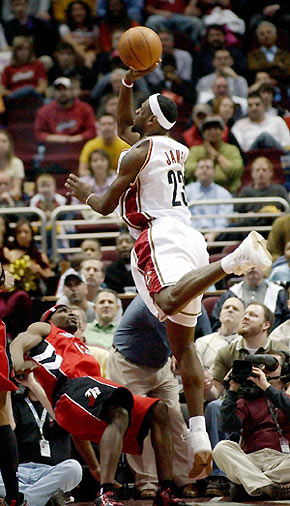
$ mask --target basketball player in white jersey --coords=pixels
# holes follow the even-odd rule
[[[71,174],[65,184],[71,193],[101,215],[109,215],[119,204],[119,212],[136,241],[131,257],[132,272],[138,291],[150,310],[161,320],[166,320],[167,333],[172,351],[177,360],[181,373],[185,395],[190,415],[188,437],[189,477],[199,479],[206,477],[211,472],[211,449],[203,415],[203,372],[195,350],[194,341],[194,329],[197,318],[201,311],[201,296],[207,288],[230,273],[241,274],[256,266],[265,270],[271,266],[271,257],[266,248],[266,241],[256,232],[252,232],[235,251],[220,261],[209,264],[206,243],[202,235],[190,226],[190,213],[188,209],[184,187],[184,163],[188,154],[187,147],[170,138],[167,134],[177,120],[177,106],[173,101],[159,94],[151,95],[134,114],[132,89],[134,81],[152,70],[141,72],[129,69],[122,82],[118,105],[118,135],[132,147],[120,155],[118,176],[104,196],[97,197],[89,186],[83,184],[77,176]]]

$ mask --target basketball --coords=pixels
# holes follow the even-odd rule
[[[120,57],[123,63],[128,67],[132,67],[136,70],[145,70],[152,66],[155,63],[159,61],[162,53],[162,45],[158,34],[151,29],[143,26],[137,26],[132,28],[131,28],[124,32],[120,39],[118,47]]]

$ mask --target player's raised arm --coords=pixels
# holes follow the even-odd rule
[[[10,346],[10,349],[13,363],[13,367],[16,373],[20,373],[28,370],[33,369],[38,366],[33,361],[24,359],[24,354],[36,346],[49,334],[50,330],[50,325],[46,323],[38,322],[30,325],[26,331],[19,334],[12,342]]]

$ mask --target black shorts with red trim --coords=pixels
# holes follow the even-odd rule
[[[13,391],[17,390],[17,387],[10,379],[13,374],[12,367],[12,362],[8,345],[6,338],[6,328],[4,323],[0,318],[0,392],[5,391]]]
[[[74,436],[80,439],[93,441],[99,444],[104,431],[110,421],[108,407],[113,405],[122,407],[128,411],[130,421],[129,426],[123,439],[123,452],[138,455],[142,454],[143,446],[143,442],[149,431],[149,427],[146,416],[152,405],[160,400],[147,397],[135,396],[126,388],[109,380],[99,377],[83,377],[74,379],[67,379],[57,391],[55,398],[55,411],[56,421],[66,430]]]

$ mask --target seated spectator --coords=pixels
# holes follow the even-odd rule
[[[136,292],[135,284],[131,272],[130,261],[131,251],[134,245],[134,240],[128,232],[121,232],[119,236],[116,239],[116,249],[119,256],[119,259],[108,266],[106,270],[105,281],[105,285],[109,288],[119,293],[123,293],[127,291]]]
[[[228,47],[225,29],[223,25],[208,25],[206,29],[204,36],[201,43],[201,48],[194,57],[193,76],[194,81],[196,81],[200,78],[214,72],[213,61],[214,54],[217,49],[228,48],[234,61],[233,68],[237,74],[246,75],[246,70],[245,57],[241,49],[234,47]]]
[[[225,204],[206,205],[208,204],[188,206],[193,217],[194,216],[199,217],[198,219],[193,219],[191,223],[193,227],[201,231],[206,228],[217,229],[217,231],[205,232],[204,236],[207,242],[213,242],[219,233],[218,229],[227,226],[229,222],[227,216],[227,214],[233,213],[233,206],[230,202],[232,195],[224,188],[214,183],[215,173],[214,161],[210,158],[204,159],[198,161],[195,172],[196,182],[189,183],[186,187],[186,193],[189,205],[192,200],[197,201],[217,199],[225,200]],[[206,218],[206,214],[215,215],[215,218]]]
[[[170,30],[185,33],[190,37],[191,42],[195,45],[197,41],[202,28],[202,22],[199,18],[199,12],[194,3],[183,1],[180,2],[172,1],[163,2],[159,0],[148,0],[145,4],[145,11],[148,16],[145,25],[157,32],[164,27]]]
[[[65,22],[66,16],[66,10],[71,1],[72,0],[51,0],[51,9],[53,17],[53,19],[57,21],[59,23],[61,23]],[[94,17],[96,13],[96,4],[95,0],[85,0],[85,3],[90,6],[92,16]]]
[[[290,218],[289,214],[276,218],[273,224],[272,229],[268,237],[268,244],[267,246],[274,260],[283,255],[286,244],[290,241]]]
[[[217,116],[209,116],[203,123],[202,127],[204,139],[203,145],[197,146],[190,147],[189,155],[185,164],[185,173],[187,181],[192,181],[199,160],[209,157],[213,160],[215,169],[215,183],[227,188],[231,193],[235,192],[239,188],[241,181],[240,179],[243,172],[243,162],[238,148],[230,144],[226,143],[222,140],[222,133],[224,128],[224,124],[221,118]]]
[[[92,322],[95,318],[95,304],[92,302],[87,300],[87,288],[86,284],[79,274],[70,273],[72,274],[67,274],[64,280],[63,295],[57,299],[57,305],[61,304],[71,306],[71,305],[78,306],[86,312],[87,322]]]
[[[95,66],[97,70],[97,75],[103,75],[107,74],[111,72],[117,68],[126,68],[125,64],[121,60],[118,49],[119,42],[121,37],[125,31],[125,29],[121,27],[116,27],[112,32],[112,48],[108,51],[102,51],[98,56],[97,61]]]
[[[237,105],[233,100],[231,96],[221,96],[213,100],[213,114],[220,116],[225,124],[225,128],[223,134],[223,140],[226,142],[235,143],[233,141],[234,137],[231,133],[231,129],[233,125],[238,118],[239,117],[239,113]]]
[[[281,117],[265,115],[265,107],[261,97],[256,91],[248,95],[248,116],[237,121],[232,128],[232,133],[236,138],[241,148],[245,152],[255,149],[272,148],[279,149],[285,152],[290,146],[290,133],[288,127]]]
[[[264,104],[265,110],[265,114],[267,115],[271,115],[284,117],[286,111],[274,103],[273,104],[275,89],[274,91],[274,86],[268,83],[263,83],[258,87],[258,92],[260,95]]]
[[[14,148],[12,139],[9,133],[4,130],[0,130],[0,173],[6,174],[7,176],[11,178],[11,191],[13,199],[18,200],[21,198],[22,192],[22,184],[24,177],[24,167],[23,163],[19,158],[14,155]]]
[[[128,17],[132,20],[138,21],[138,22],[142,24],[143,16],[143,12],[144,4],[143,0],[125,0],[125,3],[127,11]],[[106,17],[107,10],[108,0],[99,0],[97,6],[97,14],[98,18],[102,19]]]
[[[95,23],[91,13],[91,11],[87,3],[81,0],[69,2],[66,12],[66,19],[65,24],[61,24],[59,28],[60,37],[65,42],[70,44],[73,48],[81,63],[87,67],[91,69],[96,59],[96,56],[100,49],[99,44],[99,29]]]
[[[4,68],[1,77],[1,94],[10,100],[14,98],[30,95],[34,95],[39,96],[44,94],[47,86],[47,77],[44,65],[41,61],[36,60],[33,51],[33,47],[31,39],[27,37],[20,36],[13,38],[12,53],[10,65]],[[7,107],[9,104],[6,99]]]
[[[176,75],[181,79],[185,81],[191,81],[192,73],[192,58],[191,54],[187,51],[174,47],[176,46],[173,32],[170,30],[162,27],[158,33],[159,36],[162,43],[162,60],[166,55],[171,55],[175,57],[176,65]],[[164,73],[162,67],[159,65],[156,69],[146,76],[146,80],[147,80],[150,86],[158,85],[160,81],[164,81]]]
[[[107,94],[98,109],[97,114],[98,118],[104,114],[108,114],[112,116],[116,119],[117,119],[117,114],[118,96],[116,96],[112,93],[113,94]]]
[[[61,76],[78,79],[80,82],[81,94],[87,92],[92,89],[95,81],[95,75],[93,71],[81,63],[77,63],[77,55],[71,44],[64,42],[60,42],[54,54],[54,63],[48,72],[48,81],[51,86],[57,78]]]
[[[36,185],[36,189],[37,193],[32,197],[29,203],[30,207],[36,207],[40,209],[45,212],[47,223],[46,222],[47,240],[47,252],[50,257],[52,253],[52,230],[51,213],[55,208],[66,204],[67,200],[63,195],[57,193],[56,188],[56,184],[55,180],[53,176],[49,174],[42,174],[37,178]],[[65,227],[61,226],[57,226],[57,233],[62,233],[65,231]],[[62,239],[61,241],[62,247],[64,247],[64,243]]]
[[[0,172],[0,208],[15,208],[15,214],[9,214],[9,222],[17,221],[18,218],[17,209],[19,207],[25,206],[25,203],[21,200],[15,200],[12,191],[12,179],[9,175],[4,172]]]
[[[288,307],[288,294],[284,288],[264,278],[264,275],[262,271],[256,268],[252,268],[244,275],[243,280],[235,284],[221,296],[215,305],[212,312],[212,324],[213,330],[217,330],[220,327],[219,316],[224,301],[230,297],[237,297],[241,299],[245,307],[254,300],[256,302],[263,304],[269,308],[275,316],[272,329],[274,329],[279,325],[290,318],[290,311]]]
[[[195,341],[195,345],[197,353],[203,368],[212,371],[217,352],[221,348],[232,342],[232,341],[238,337],[237,331],[244,313],[244,306],[242,301],[236,297],[230,297],[224,301],[219,317],[219,320],[221,324],[217,331],[199,338]]]
[[[100,259],[95,258],[87,258],[82,260],[80,267],[80,275],[84,280],[86,284],[87,288],[87,297],[86,297],[88,301],[95,302],[97,294],[101,286],[104,282],[105,276],[105,267],[103,263]]]
[[[74,274],[78,275],[80,270],[80,266],[85,257],[84,253],[82,251],[80,252],[74,253],[71,257],[69,261],[69,266],[66,266],[65,270],[62,273],[58,282],[56,293],[56,298],[59,299],[63,294],[64,285],[64,281],[67,275],[72,274]]]
[[[220,98],[226,96],[230,95],[229,87],[227,79],[223,76],[217,75],[213,83],[211,90],[205,91],[200,93],[199,100],[200,103],[208,103],[212,108],[215,101]],[[240,97],[236,95],[230,96],[236,105],[236,119],[240,118],[241,116],[246,115],[247,111],[247,102],[246,98]]]
[[[100,37],[100,45],[102,51],[107,52],[112,49],[112,34],[116,28],[120,28],[126,30],[132,27],[136,26],[141,23],[134,18],[132,19],[128,9],[134,5],[136,11],[140,5],[140,0],[135,1],[133,2],[129,0],[106,0],[106,3],[101,4],[101,8],[105,8],[105,12],[103,9],[101,12]]]
[[[49,20],[50,18],[49,10],[50,6],[50,0],[42,0],[38,1],[32,0],[28,0],[28,13],[38,18],[45,20]],[[13,17],[13,12],[11,8],[11,2],[3,2],[2,6],[1,15],[1,19],[5,22],[10,21]]]
[[[92,187],[94,193],[99,196],[105,193],[116,177],[116,172],[111,172],[110,167],[111,161],[109,156],[107,152],[102,149],[96,149],[89,154],[88,165],[89,175],[85,175],[81,177],[81,180]],[[72,203],[82,203],[75,198],[73,198]]]
[[[55,99],[49,104],[42,107],[37,111],[34,128],[34,133],[38,142],[54,144],[52,143],[79,143],[84,142],[94,137],[96,133],[95,120],[94,112],[91,106],[74,98],[71,80],[65,77],[59,77],[54,83]]]
[[[113,338],[117,325],[115,319],[119,308],[119,304],[117,294],[112,290],[104,288],[99,290],[96,298],[94,322],[88,323],[84,335],[87,345],[102,347],[108,350],[110,349],[113,343]]]
[[[58,41],[58,34],[54,26],[46,21],[29,13],[29,4],[28,0],[11,0],[10,4],[13,15],[13,18],[5,23],[4,26],[5,36],[9,46],[13,46],[13,39],[18,36],[32,37],[33,42],[34,52],[37,57],[44,55],[52,55]]]
[[[71,448],[70,435],[55,422],[53,411],[45,394],[41,387],[36,381],[31,379],[32,372],[23,383],[31,387],[20,387],[22,391],[12,396],[13,417],[15,424],[15,432],[19,455],[18,477],[19,483],[19,491],[23,493],[30,506],[44,506],[48,504],[65,504],[65,492],[69,492],[79,484],[82,478],[82,468],[78,461],[70,458]],[[4,485],[0,474],[0,496],[5,496]],[[40,397],[45,406],[44,408],[39,401]],[[45,440],[46,446],[40,443]]]
[[[192,126],[187,129],[183,134],[183,139],[186,145],[189,147],[203,144],[204,138],[203,140],[202,127],[203,121],[209,116],[211,115],[212,111],[211,107],[207,104],[197,104],[193,107],[192,114],[192,122],[193,122]]]
[[[96,239],[84,239],[81,243],[80,247],[82,251],[86,258],[94,258],[101,259],[102,255],[101,248],[99,241]]]
[[[86,143],[83,148],[80,156],[79,173],[80,176],[92,176],[89,167],[89,158],[92,153],[97,150],[100,149],[106,153],[110,159],[110,169],[115,172],[117,169],[118,161],[120,154],[124,149],[128,149],[129,145],[119,138],[116,133],[117,125],[114,117],[105,113],[98,119],[98,136]]]
[[[290,438],[289,429],[289,412],[290,408],[289,391],[289,357],[282,352],[273,355],[278,361],[278,366],[274,371],[270,371],[266,368],[254,367],[248,379],[258,387],[255,398],[248,397],[243,393],[239,399],[239,383],[231,379],[226,397],[221,408],[221,425],[223,429],[229,432],[241,430],[241,439],[240,444],[233,441],[220,441],[214,450],[213,455],[217,463],[224,471],[233,484],[231,488],[231,496],[232,500],[244,501],[256,499],[289,499],[290,495],[288,474],[289,470],[289,453],[284,450],[289,447]]]
[[[226,78],[228,83],[230,95],[232,95],[246,98],[248,93],[248,84],[245,78],[239,75],[234,71],[232,67],[234,62],[232,57],[228,49],[216,49],[213,60],[213,65],[215,72],[209,74],[199,79],[197,84],[198,102],[202,101],[200,98],[201,93],[211,91],[214,82],[217,76],[221,76]]]
[[[277,30],[274,24],[267,21],[262,21],[258,24],[256,32],[260,47],[249,52],[247,60],[249,69],[251,72],[264,71],[269,73],[271,77],[279,84],[289,85],[290,69],[290,52],[277,47]]]
[[[271,78],[269,73],[267,72],[262,72],[258,71],[255,75],[255,80],[253,84],[248,88],[248,94],[251,94],[253,92],[258,92],[261,85],[262,84],[266,84],[271,86],[273,90],[274,94],[274,100],[275,104],[279,104],[284,101],[285,91],[286,90],[282,87],[283,88],[277,87],[276,80]]]
[[[277,282],[275,281],[282,282],[289,282],[290,284],[290,241],[288,241],[285,246],[284,252],[285,262],[281,264],[276,266],[273,268],[269,277],[269,280],[272,281]],[[290,343],[290,338],[289,341]]]

